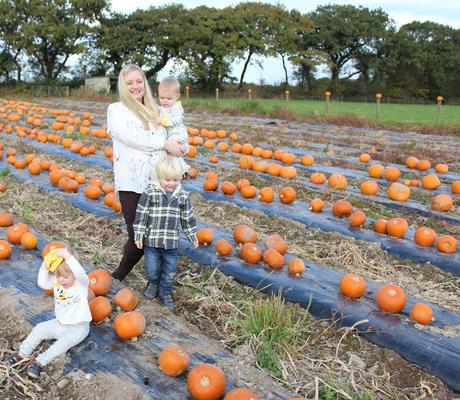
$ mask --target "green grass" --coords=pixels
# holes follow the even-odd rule
[[[183,102],[185,107],[200,108],[218,111],[230,111],[244,113],[252,113],[262,115],[274,115],[287,111],[304,117],[315,116],[325,117],[326,106],[324,101],[294,100],[289,101],[269,99],[252,100],[236,99],[197,99],[192,98]],[[405,124],[409,125],[432,126],[437,125],[437,105],[409,104],[390,104],[382,102],[379,123],[387,125],[398,125]],[[353,116],[366,119],[372,122],[376,121],[376,103],[342,102],[332,100],[330,104],[330,117],[337,117]],[[441,125],[445,126],[454,125],[460,125],[460,106],[452,105],[443,105],[441,119]]]

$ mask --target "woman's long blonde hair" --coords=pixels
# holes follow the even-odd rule
[[[153,97],[152,93],[145,75],[141,68],[137,65],[133,64],[126,64],[119,73],[118,82],[118,89],[120,101],[138,117],[142,122],[145,129],[149,129],[149,123],[157,126],[156,120],[159,115],[158,107]],[[140,72],[144,80],[145,91],[142,103],[138,101],[132,96],[127,87],[124,79],[127,73],[134,71]]]

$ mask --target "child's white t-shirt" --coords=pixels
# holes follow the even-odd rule
[[[56,276],[47,269],[44,263],[41,265],[38,276],[38,285],[44,289],[53,289],[55,305],[55,312],[57,321],[64,325],[71,325],[90,322],[92,318],[87,298],[88,294],[88,285],[89,281],[86,273],[80,263],[73,257],[66,260],[75,277],[75,281],[72,287],[66,289],[57,282]]]

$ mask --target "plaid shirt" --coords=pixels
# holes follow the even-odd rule
[[[196,222],[188,194],[180,185],[175,190],[169,199],[162,187],[156,182],[150,182],[147,188],[140,197],[136,211],[136,215],[133,227],[134,231],[134,241],[142,241],[146,246],[168,249],[174,249],[179,247],[179,233],[181,226],[187,239],[192,243],[196,243]]]

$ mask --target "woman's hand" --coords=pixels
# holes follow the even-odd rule
[[[182,147],[179,143],[174,140],[170,140],[166,139],[164,143],[164,150],[169,154],[176,157],[181,155],[181,147]]]

